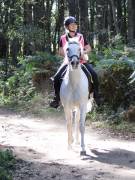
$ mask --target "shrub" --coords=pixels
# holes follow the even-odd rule
[[[8,150],[4,150],[6,151],[0,151],[0,179],[3,180],[12,180],[11,174],[10,171],[14,166],[15,162],[14,155],[13,157],[12,151]]]

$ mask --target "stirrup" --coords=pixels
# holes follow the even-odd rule
[[[51,103],[50,101],[50,107],[57,108],[61,105],[60,104],[55,98]]]
[[[54,81],[54,76],[50,77],[50,80],[53,81]]]

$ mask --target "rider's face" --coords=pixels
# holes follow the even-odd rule
[[[77,24],[76,23],[72,23],[68,25],[68,30],[72,32],[76,32],[77,30]]]

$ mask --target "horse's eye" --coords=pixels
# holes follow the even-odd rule
[[[69,51],[69,48],[67,48],[66,51]]]

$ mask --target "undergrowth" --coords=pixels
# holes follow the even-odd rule
[[[14,167],[15,163],[15,159],[12,153],[12,151],[8,150],[0,150],[0,180],[12,180],[12,174],[11,172]]]
[[[87,120],[88,124],[90,123],[93,127],[97,129],[108,130],[112,133],[118,136],[121,136],[125,138],[134,138],[135,140],[135,122],[129,122],[126,118],[125,113],[126,115],[126,110],[122,109],[124,108],[118,108],[120,109],[116,112],[112,110],[112,108],[107,105],[103,106],[105,107],[96,108],[91,112],[87,114]]]

